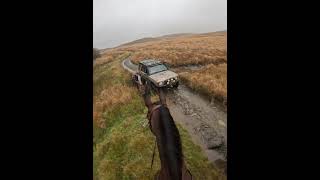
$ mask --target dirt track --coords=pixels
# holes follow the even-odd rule
[[[194,92],[184,85],[182,83],[177,90],[171,90],[167,95],[167,99],[169,108],[172,115],[175,121],[182,125],[189,133],[192,138],[193,142],[201,147],[208,157],[209,161],[219,166],[226,166],[227,148],[227,114],[219,105],[209,101],[203,97]],[[126,59],[122,62],[122,66],[131,73],[135,72],[137,70],[137,66],[131,63],[130,59]]]

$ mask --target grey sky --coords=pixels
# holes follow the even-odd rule
[[[93,0],[93,46],[99,48],[107,48],[112,47],[144,37],[152,37],[177,33],[198,33],[219,31],[227,29],[227,0]]]

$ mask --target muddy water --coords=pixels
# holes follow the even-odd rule
[[[190,89],[184,85],[180,85],[177,90],[174,90],[172,94],[177,95],[180,97],[178,98],[182,98],[192,104],[193,108],[197,108],[196,109],[195,111],[200,110],[201,116],[205,116],[203,120],[207,123],[211,124],[222,134],[226,140],[227,138],[227,131],[226,133],[227,127],[227,114],[223,109],[220,104],[217,104],[213,102],[211,102],[203,97],[195,93]],[[170,98],[170,93],[168,95]]]

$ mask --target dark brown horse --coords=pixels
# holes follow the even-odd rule
[[[165,96],[163,90],[159,90],[158,95],[159,93],[160,102],[152,103],[150,95],[150,87],[146,84],[143,97],[146,105],[148,109],[148,116],[150,128],[152,132],[156,137],[156,141],[160,157],[161,165],[161,169],[155,174],[155,179],[160,180],[191,180],[192,176],[189,170],[187,169],[183,159],[182,147],[179,132],[170,113],[168,108],[167,108]]]

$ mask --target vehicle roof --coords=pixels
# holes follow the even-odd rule
[[[160,61],[152,59],[149,59],[141,61],[139,63],[144,65],[147,66],[152,66],[160,64],[162,64]]]

